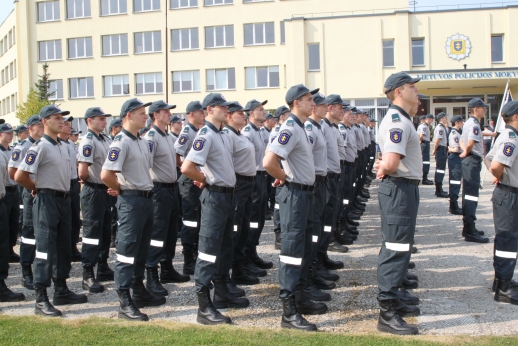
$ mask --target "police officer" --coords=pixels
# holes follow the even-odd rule
[[[126,101],[122,106],[120,115],[123,123],[123,130],[114,138],[101,172],[101,179],[108,188],[109,194],[118,195],[117,208],[120,225],[117,234],[116,247],[115,282],[120,304],[118,316],[129,320],[147,321],[149,317],[138,309],[147,306],[158,306],[165,303],[164,297],[154,295],[147,290],[143,282],[146,261],[152,237],[153,217],[153,182],[149,171],[152,161],[148,142],[137,135],[138,131],[144,127],[148,116],[144,109],[152,103],[143,103],[138,99],[134,98]],[[133,290],[133,296],[129,293],[130,286]]]
[[[267,203],[265,220],[269,220],[273,217],[275,204],[275,189],[272,185],[274,181],[273,177],[267,174],[266,192],[267,190],[266,203]],[[263,138],[266,147],[268,145],[270,136],[272,131],[276,124],[276,119],[275,121],[274,115],[268,112],[265,116],[265,120],[261,129],[261,134]]]
[[[170,120],[170,133],[176,141],[180,135],[182,129],[182,125],[183,119],[177,116],[178,115],[173,115]]]
[[[505,128],[496,140],[493,147],[487,155],[485,163],[494,178],[493,183],[497,184],[492,196],[495,233],[493,264],[495,271],[495,277],[496,283],[493,284],[494,296],[495,301],[518,305],[518,293],[513,287],[512,281],[518,253],[518,214],[517,210],[518,188],[518,162],[516,161],[518,141],[518,101],[509,101],[502,109],[502,116],[505,123]]]
[[[450,133],[448,143],[450,155],[448,157],[449,181],[450,203],[449,212],[454,215],[462,215],[462,209],[458,206],[458,201],[462,178],[462,169],[461,165],[462,161],[460,157],[462,150],[460,143],[461,133],[464,120],[460,115],[452,117],[451,122],[453,127]]]
[[[433,185],[433,182],[427,178],[428,172],[429,174],[430,162],[430,125],[434,118],[433,114],[429,114],[424,117],[424,122],[420,124],[417,130],[420,139],[420,143],[423,163],[423,174],[422,181],[423,185]]]
[[[35,256],[35,241],[32,215],[33,201],[33,197],[30,190],[26,189],[19,185],[23,189],[21,194],[23,209],[22,208],[23,220],[22,231],[20,239],[20,263],[22,267],[22,286],[30,290],[34,290],[32,266]],[[36,141],[40,139],[43,134],[43,126],[38,115],[33,115],[28,119],[27,124],[29,131],[28,140],[20,140],[13,150],[9,164],[9,175],[11,179],[14,179],[15,174],[25,155],[28,150]]]
[[[113,140],[122,130],[122,121],[118,118],[112,120],[109,126],[108,131],[109,135],[108,136],[113,142]]]
[[[266,171],[276,179],[275,185],[284,185],[278,196],[281,227],[281,248],[279,269],[280,297],[283,308],[283,315],[281,321],[281,327],[312,331],[317,331],[316,325],[308,322],[301,314],[319,314],[327,312],[327,306],[322,303],[314,303],[305,296],[304,287],[309,266],[309,257],[312,250],[312,242],[307,240],[312,239],[311,208],[315,179],[315,172],[311,144],[309,139],[304,129],[304,123],[312,113],[312,108],[316,105],[312,97],[319,89],[310,91],[305,85],[300,84],[291,87],[287,93],[285,99],[292,113],[288,119],[281,127],[278,137],[269,147],[263,161]],[[279,159],[283,160],[283,170],[279,163]],[[342,102],[340,98],[340,112]]]
[[[84,118],[88,129],[79,146],[78,162],[78,175],[84,185],[80,193],[83,221],[82,252],[83,279],[82,286],[91,293],[99,293],[104,291],[104,286],[98,282],[100,275],[103,282],[107,279],[113,280],[113,273],[102,274],[109,271],[100,267],[102,262],[107,268],[107,259],[109,255],[111,216],[110,196],[107,192],[107,187],[101,179],[101,171],[109,150],[110,145],[101,133],[106,126],[106,117],[112,115],[104,113],[100,107],[93,107],[86,110]],[[94,267],[98,264],[97,277],[94,273]]]
[[[210,290],[214,282],[214,303],[222,306],[241,307],[247,307],[249,303],[248,299],[235,297],[229,291],[225,277],[221,273],[220,268],[229,268],[232,258],[232,243],[234,199],[234,188],[236,180],[232,159],[232,147],[227,135],[221,131],[228,113],[228,107],[232,104],[226,101],[222,95],[217,93],[211,93],[204,98],[202,105],[207,112],[206,125],[198,133],[189,152],[182,165],[182,173],[194,181],[203,189],[200,199],[201,203],[201,220],[199,240],[199,251],[196,263],[195,274],[195,283],[199,306],[197,317],[198,323],[210,325],[214,324],[231,323],[231,319],[218,311],[213,304],[210,295]],[[197,169],[197,165],[201,167],[201,171]]]
[[[110,198],[111,213],[112,217],[111,224],[111,235],[110,248],[115,248],[115,242],[118,226],[118,219],[116,205],[117,200],[117,196],[111,196],[110,194],[109,200]],[[122,128],[122,124],[121,119],[117,118],[112,120],[109,126],[108,131],[108,142],[111,143],[117,134],[121,132]]]
[[[58,136],[63,126],[63,116],[69,115],[69,111],[63,111],[53,104],[42,108],[39,115],[44,128],[44,135],[27,152],[15,175],[15,180],[35,195],[33,208],[34,232],[36,240],[36,258],[34,262],[34,287],[36,291],[36,298],[35,313],[48,317],[61,316],[61,312],[49,302],[46,289],[51,286],[51,277],[55,288],[53,301],[54,305],[80,304],[87,302],[87,297],[83,294],[75,294],[69,290],[66,283],[71,267],[70,260],[71,226],[71,204],[69,195],[70,185],[70,155],[67,146],[58,140]],[[29,174],[34,174],[35,180]]]
[[[419,137],[414,127],[410,114],[416,114],[418,105],[417,89],[415,85],[420,79],[411,77],[403,72],[393,74],[387,78],[384,87],[384,91],[392,104],[379,126],[379,141],[383,159],[377,163],[377,178],[383,179],[378,188],[378,196],[381,213],[382,246],[378,258],[378,271],[377,275],[379,291],[378,296],[380,311],[377,328],[381,331],[400,335],[409,334],[419,334],[416,326],[407,324],[401,317],[420,315],[419,308],[405,305],[399,298],[398,292],[406,273],[411,254],[410,250],[413,244],[417,214],[419,203],[419,186],[422,169],[422,160],[419,148]]]
[[[447,158],[448,136],[447,121],[448,123],[447,113],[441,112],[436,116],[436,120],[440,123],[436,127],[434,131],[434,139],[435,141],[432,156],[436,156],[435,161],[436,159],[435,184],[436,188],[435,195],[441,198],[449,198],[449,194],[442,189],[443,181],[445,173]]]
[[[14,131],[17,137],[17,142],[13,143],[13,150],[19,143],[24,142],[26,141],[29,135],[29,130],[27,126],[22,124],[17,127]],[[23,210],[19,210],[18,233],[19,236],[21,236],[23,224]],[[22,197],[23,187],[20,185],[18,185],[19,196],[20,200],[20,207],[22,207],[22,203],[23,203]]]
[[[175,143],[178,139],[181,133],[183,127],[182,125],[183,119],[176,115],[172,115],[170,122],[170,133]],[[182,214],[182,203],[181,205],[182,198],[179,192],[178,195],[178,199],[179,213],[180,217],[177,218],[178,225],[177,227],[178,231],[181,231],[183,223],[182,222],[183,215]],[[177,161],[176,164],[177,176],[177,180],[179,180],[181,176],[181,171],[180,169],[181,165],[181,161]],[[175,159],[179,156],[175,156]]]
[[[371,142],[370,149],[370,161],[369,166],[368,173],[371,178],[375,178],[377,176],[372,171],[373,166],[375,161],[376,149],[376,137],[375,128],[377,120],[373,117],[372,116],[369,120],[369,133]]]

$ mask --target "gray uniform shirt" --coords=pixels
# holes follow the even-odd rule
[[[367,148],[370,144],[370,138],[369,131],[366,126],[362,123],[361,125],[360,123],[360,128],[363,134],[364,149],[365,148]]]
[[[270,134],[271,134],[271,130],[269,130],[265,127],[263,126],[260,130],[262,138],[264,142],[265,146],[265,149],[268,146]]]
[[[7,177],[8,179],[8,168],[9,160],[6,155],[4,155],[0,154],[0,199],[4,198],[6,192],[5,188],[6,182]],[[2,220],[2,222],[6,222],[6,220]]]
[[[185,158],[189,152],[192,147],[192,144],[196,135],[198,131],[192,124],[188,123],[183,129],[174,145],[177,154]]]
[[[148,141],[152,162],[150,172],[153,182],[168,183],[174,183],[177,179],[175,142],[173,136],[167,133],[162,132],[159,128],[153,125],[143,138]]]
[[[315,179],[315,170],[311,144],[305,131],[302,123],[295,115],[291,114],[288,120],[282,125],[277,139],[270,145],[269,150],[283,159],[283,168],[287,176],[287,181],[307,185],[314,185]]]
[[[359,151],[363,150],[364,147],[363,138],[361,131],[358,125],[359,124],[354,124],[352,128],[355,134],[355,138],[357,143],[357,151]]]
[[[229,125],[227,125],[222,131],[224,132],[231,145],[233,154],[232,157],[235,173],[245,176],[255,176],[256,174],[255,148],[248,138],[242,135],[240,131],[237,130]]]
[[[29,136],[27,140],[20,141],[14,148],[9,163],[9,167],[10,167],[18,169],[19,165],[23,162],[23,158],[25,157],[26,153],[29,149],[36,141]]]
[[[492,148],[486,156],[486,160],[499,162],[505,166],[500,182],[503,184],[518,188],[518,163],[516,159],[518,152],[517,148],[518,144],[518,130],[508,125],[504,129],[496,140]]]
[[[314,120],[309,117],[305,124],[305,130],[312,148],[314,163],[315,173],[316,175],[325,176],[327,175],[327,146],[325,138],[320,124]]]
[[[255,150],[256,170],[259,171],[265,171],[263,164],[263,160],[265,153],[266,145],[260,130],[254,125],[254,124],[250,123],[243,128],[242,134],[248,138],[254,146]]]
[[[453,128],[450,133],[449,138],[449,147],[455,148],[458,147],[460,148],[460,141],[461,135],[457,130]],[[458,152],[458,153],[462,153],[462,149],[461,148]]]
[[[343,129],[342,136],[344,137],[345,143],[345,160],[351,163],[354,162],[358,154],[357,151],[355,139],[353,130],[349,127],[342,124]],[[339,128],[340,130],[340,125]]]
[[[281,124],[278,124],[275,128],[274,127],[270,133],[269,137],[269,141],[267,147],[267,149],[270,145],[277,137],[281,127]]]
[[[346,156],[345,155],[345,142],[342,135],[341,134],[339,128],[338,130],[338,125],[334,124],[333,124],[333,130],[336,133],[338,141],[338,145],[339,159],[342,160],[340,161],[345,160]]]
[[[326,140],[327,152],[327,168],[328,172],[335,173],[341,173],[340,165],[340,161],[338,145],[338,141],[339,133],[335,132],[332,125],[329,120],[325,118],[321,124],[322,129]]]
[[[20,170],[34,174],[36,189],[51,189],[67,193],[70,189],[70,157],[69,148],[67,144],[55,140],[44,134],[41,139],[37,141],[30,147],[18,168]]]
[[[1,144],[0,147],[1,154],[5,156],[6,158],[6,164],[5,162],[6,170],[8,167],[10,158],[12,157],[12,153],[13,151],[9,145],[7,149],[5,149]],[[16,186],[17,184],[17,182],[9,177],[9,175],[7,175],[5,183],[6,186]]]
[[[114,139],[110,146],[110,148],[102,169],[116,172],[117,177],[121,190],[135,190],[150,191],[154,188],[151,176],[149,172],[152,165],[152,160],[149,148],[148,142],[140,136],[136,137],[129,132],[123,129]]]
[[[374,128],[370,127],[368,129],[371,142],[375,142],[375,132]]]
[[[471,153],[483,158],[482,133],[478,120],[474,116],[470,116],[468,120],[464,123],[462,132],[461,139],[465,146],[467,146],[468,140],[474,140],[475,143],[471,151]]]
[[[88,163],[88,177],[87,182],[97,184],[104,184],[100,177],[101,171],[109,150],[110,144],[105,138],[104,136],[98,136],[89,129],[87,133],[81,140],[79,146],[78,161]]]
[[[78,178],[77,171],[77,154],[75,144],[72,142],[67,140],[67,141],[63,140],[58,137],[58,141],[61,141],[63,145],[65,145],[68,149],[68,150],[70,157],[70,179],[76,179]]]
[[[447,138],[448,134],[447,133],[447,129],[441,124],[440,124],[435,128],[434,133],[434,139],[440,138],[439,145],[440,146],[447,146],[447,143],[448,139]]]
[[[395,172],[389,175],[395,177],[402,177],[410,179],[421,179],[422,175],[422,159],[419,138],[409,115],[404,110],[397,106],[392,105],[380,124],[379,129],[379,146],[383,155],[387,153],[396,153],[401,154],[402,158],[398,167]]]
[[[418,135],[423,135],[423,142],[429,142],[430,140],[430,130],[429,126],[425,123],[423,123],[419,125],[417,131]]]
[[[233,153],[231,143],[227,134],[219,130],[211,123],[207,121],[205,126],[199,130],[197,135],[194,140],[192,148],[185,159],[201,166],[201,172],[205,175],[207,184],[228,187],[234,187],[236,183],[236,178],[232,158]]]

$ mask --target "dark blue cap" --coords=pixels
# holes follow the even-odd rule
[[[122,127],[122,122],[118,117],[117,119],[113,119],[110,124],[109,126],[109,130],[111,133],[111,129],[114,127]]]
[[[442,119],[442,118],[447,116],[447,114],[443,112],[441,112],[438,114],[437,115],[435,119],[438,120]]]
[[[140,100],[137,98],[133,98],[124,102],[124,103],[121,108],[121,112],[120,115],[121,119],[125,117],[128,113],[133,111],[139,108],[144,107],[151,105],[151,102],[144,103]]]
[[[158,112],[163,109],[175,109],[176,107],[176,105],[168,104],[164,101],[163,100],[159,100],[152,103],[148,109],[148,113],[150,116],[154,114],[156,112]]]
[[[423,115],[419,117],[420,122],[421,121],[425,119],[426,117],[427,116]]]
[[[268,113],[270,112],[266,113],[265,118],[265,120],[272,119],[275,117],[270,113]]]
[[[336,94],[331,94],[327,96],[327,104],[331,105],[338,104],[342,105],[346,105],[346,103],[344,103],[340,95]]]
[[[457,116],[453,116],[451,119],[451,123],[454,124],[456,122],[460,121],[464,121],[463,117],[459,115],[455,115]]]
[[[310,90],[305,86],[302,84],[298,84],[293,86],[287,91],[285,98],[285,100],[287,104],[291,104],[296,100],[305,95],[309,93],[313,95],[319,91],[319,89]]]
[[[385,94],[407,83],[415,83],[419,82],[422,78],[412,78],[411,76],[404,72],[399,72],[393,74],[388,77],[384,84]]]
[[[199,110],[203,110],[203,106],[201,102],[199,101],[192,101],[187,105],[186,109],[186,113],[189,114],[192,112],[198,111]]]
[[[241,102],[235,101],[231,101],[231,103],[228,107],[229,113],[235,112],[238,111],[249,111],[249,109],[247,108],[243,108],[243,106],[239,103]]]
[[[434,119],[434,116],[432,114],[428,114],[428,116],[427,114],[425,118],[430,119]]]
[[[38,114],[37,114],[28,118],[27,122],[27,126],[32,126],[37,124],[41,124],[41,120]]]
[[[17,127],[14,131],[14,132],[19,133],[26,131],[28,131],[28,127],[24,125],[21,125]]]
[[[85,119],[90,118],[92,118],[98,116],[111,116],[111,114],[107,114],[99,107],[93,107],[88,109],[87,109],[84,116]]]
[[[289,108],[285,106],[280,106],[275,110],[274,115],[275,118],[280,118],[281,115],[288,112],[291,112]]]
[[[489,107],[489,105],[483,102],[483,100],[479,98],[472,98],[468,103],[468,108],[485,107]]]
[[[4,124],[5,123],[5,119],[0,119],[0,124]]]
[[[4,123],[0,125],[0,133],[4,133],[13,132],[14,130],[12,126],[8,123]]]
[[[326,96],[321,93],[318,92],[313,95],[313,101],[314,101],[316,105],[320,105],[325,104],[325,105],[329,104],[330,99],[325,97]]]
[[[180,123],[184,120],[176,115],[173,115],[170,120],[170,124],[176,123]]]
[[[41,109],[39,115],[40,119],[43,119],[48,117],[54,114],[59,114],[65,116],[65,115],[69,115],[71,113],[68,111],[62,111],[58,106],[54,105],[47,105]]]
[[[248,111],[252,111],[254,110],[261,105],[264,105],[269,101],[267,100],[261,102],[255,99],[253,99],[246,104],[245,109]]]
[[[344,104],[343,109],[344,112],[349,111],[354,111],[356,108],[353,106],[349,105],[345,105]]]
[[[74,116],[68,115],[64,115],[63,117],[63,121],[68,121],[72,122],[74,118],[72,117]]]
[[[370,122],[376,122],[378,121],[374,118],[369,118]]]
[[[70,134],[73,135],[78,135],[82,133],[82,131],[79,131],[73,128],[71,128],[71,130]]]
[[[518,114],[518,101],[509,101],[502,109],[502,116],[505,117],[509,117],[515,115],[513,114]]]
[[[150,130],[150,127],[145,127],[141,129],[138,132],[139,135],[142,136]]]
[[[226,100],[222,94],[218,93],[209,93],[204,99],[202,103],[202,105],[203,109],[207,109],[209,107],[218,106],[227,107],[232,104]]]

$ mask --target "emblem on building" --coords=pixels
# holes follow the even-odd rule
[[[457,34],[452,36],[447,39],[445,48],[448,55],[451,58],[458,61],[469,56],[471,49],[471,43],[468,37],[461,34]]]

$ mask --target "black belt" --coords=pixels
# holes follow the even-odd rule
[[[316,182],[326,183],[327,179],[327,176],[317,175],[316,174],[315,181]]]
[[[482,157],[479,156],[475,154],[469,153],[471,154],[466,155],[471,157],[475,158],[474,159],[479,161],[480,163],[483,160]]]
[[[177,184],[176,182],[172,183],[165,183],[157,182],[153,182],[154,187],[161,188],[165,188],[174,189]]]
[[[14,186],[7,186],[6,185],[5,190],[9,192],[14,192],[18,190],[18,186],[16,185]]]
[[[430,141],[426,141],[424,140],[423,139],[422,144],[426,143],[430,143]]]
[[[36,190],[38,194],[39,193],[53,196],[55,197],[64,198],[68,197],[69,193],[68,191],[66,192],[59,191],[51,189],[46,189],[46,188],[44,189],[38,189]]]
[[[101,189],[106,190],[109,188],[106,185],[102,184],[93,183],[89,182],[86,182],[83,184],[91,188],[96,189]]]
[[[210,185],[208,184],[204,187],[208,190],[214,192],[226,193],[233,194],[235,189],[234,187],[226,187],[214,185]]]
[[[71,185],[74,184],[78,184],[78,179],[77,178],[75,179],[71,179],[70,181]]]
[[[236,179],[247,181],[253,181],[255,180],[255,176],[246,176],[239,174],[235,173]]]
[[[329,173],[328,171],[327,176],[329,180],[329,178],[332,179],[339,179],[341,175],[340,173]]]
[[[343,164],[347,167],[354,167],[355,162],[354,164],[354,162],[345,161],[345,164]]]
[[[507,185],[500,183],[498,183],[497,186],[498,188],[518,194],[518,188]]]
[[[420,180],[416,179],[410,179],[401,177],[397,177],[388,176],[383,178],[384,181],[385,179],[397,182],[403,182],[411,184],[418,186],[420,185]]]
[[[153,191],[134,190],[121,190],[119,195],[136,196],[148,198],[151,198],[153,195]]]
[[[257,172],[256,176],[257,175],[265,177],[269,174],[265,171],[257,171],[256,174]]]
[[[314,189],[314,185],[305,185],[293,182],[287,182],[284,184],[288,187],[296,189],[303,191],[308,191],[312,192]]]

